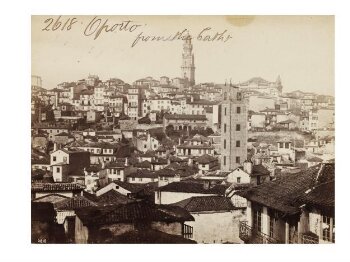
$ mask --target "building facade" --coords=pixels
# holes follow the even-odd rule
[[[224,90],[221,111],[221,167],[222,171],[228,171],[233,170],[239,166],[247,159],[247,112],[246,105],[239,88],[229,85],[231,86],[224,86]]]

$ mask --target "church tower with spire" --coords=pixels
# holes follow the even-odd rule
[[[195,85],[195,68],[194,61],[193,46],[191,42],[191,38],[189,35],[184,41],[183,47],[182,60],[182,64],[181,68],[182,72],[182,78],[187,79],[189,86],[191,86]]]

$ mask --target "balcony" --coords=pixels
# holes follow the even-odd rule
[[[187,239],[192,239],[193,237],[193,227],[189,226],[190,225],[183,224],[183,237]]]
[[[258,230],[247,225],[247,221],[240,221],[239,226],[239,235],[240,239],[244,241],[247,244],[279,244],[283,243],[283,242],[273,238],[261,232],[257,231]]]
[[[301,239],[301,243],[304,244],[317,244],[319,243],[319,239],[317,235],[311,235],[307,233],[306,233],[302,235]]]

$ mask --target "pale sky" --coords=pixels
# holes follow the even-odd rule
[[[107,18],[109,28],[115,24],[130,20],[129,27],[135,24],[142,25],[131,32],[102,32],[94,41],[94,36],[85,36],[84,31],[94,16],[61,16],[62,26],[55,31],[42,31],[48,24],[43,22],[50,16],[32,16],[32,74],[42,76],[43,87],[49,89],[56,87],[58,83],[86,78],[89,74],[97,74],[103,81],[116,76],[130,84],[137,79],[149,76],[156,78],[165,75],[171,78],[181,76],[182,40],[151,42],[138,42],[135,46],[131,47],[138,34],[142,32],[144,36],[161,36],[168,37],[186,29],[190,30],[194,49],[196,72],[195,77],[196,83],[207,82],[221,83],[232,78],[233,83],[247,80],[252,77],[259,76],[269,81],[274,81],[280,74],[285,92],[296,90],[334,95],[334,16],[328,16],[155,16],[98,16],[101,20],[101,26]],[[227,30],[223,37],[229,35],[233,37],[224,43],[220,41],[198,41],[197,36],[205,27],[211,27],[207,35],[214,36],[216,32],[220,33]],[[74,17],[78,20],[69,31],[61,30],[65,21]],[[59,16],[51,16],[55,19]]]

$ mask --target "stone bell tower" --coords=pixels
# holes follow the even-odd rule
[[[182,64],[181,68],[182,72],[182,78],[187,79],[189,86],[191,86],[195,85],[195,68],[194,61],[193,46],[191,42],[191,38],[189,35],[184,41],[183,47],[182,60]]]

